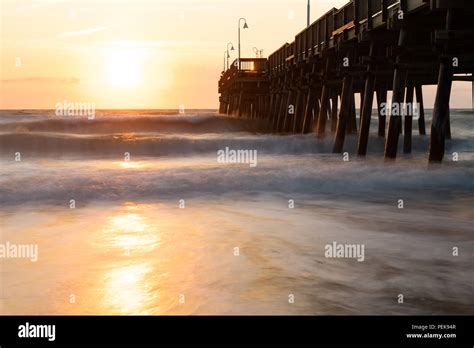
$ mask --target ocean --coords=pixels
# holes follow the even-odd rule
[[[451,110],[453,140],[447,140],[446,158],[442,165],[428,166],[429,136],[419,136],[414,126],[413,153],[404,156],[401,143],[397,162],[386,163],[383,158],[383,140],[377,138],[377,119],[373,118],[367,158],[356,157],[357,136],[348,135],[345,145],[346,156],[332,153],[333,136],[318,140],[314,135],[273,135],[264,131],[263,121],[221,117],[211,110],[191,110],[182,115],[173,110],[100,110],[92,121],[84,117],[57,117],[53,111],[0,111],[0,244],[11,251],[9,256],[0,257],[0,314],[186,314],[383,315],[473,314],[474,310],[474,177],[474,111]],[[329,254],[327,249],[337,245],[362,247],[363,255]],[[22,245],[37,246],[37,259],[12,256],[13,248]],[[240,163],[219,160],[218,152],[243,151]],[[244,157],[254,153],[255,167]],[[426,110],[429,127],[431,110]]]

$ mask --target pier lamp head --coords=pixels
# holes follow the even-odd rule
[[[243,29],[248,29],[249,28],[246,21],[244,23]]]
[[[232,51],[234,51],[234,46],[232,45],[233,46],[229,49]]]

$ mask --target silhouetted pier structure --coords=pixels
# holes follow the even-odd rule
[[[285,44],[266,59],[243,58],[240,71],[237,61],[223,74],[219,82],[220,104],[220,113],[242,117],[267,119],[274,133],[314,133],[319,137],[334,135],[334,153],[342,153],[346,134],[358,134],[358,155],[366,156],[374,97],[377,102],[379,123],[378,135],[385,138],[385,158],[394,159],[397,155],[399,141],[402,134],[404,153],[411,153],[413,110],[414,101],[420,105],[418,112],[418,133],[426,135],[422,85],[437,85],[437,89],[430,135],[429,161],[441,163],[445,150],[445,139],[450,138],[449,100],[453,81],[473,81],[474,63],[474,0],[352,0],[341,9],[334,8],[296,35],[294,42]],[[361,105],[355,105],[355,96],[358,92],[361,96]],[[387,91],[393,91],[391,104],[387,104]],[[360,123],[357,123],[356,108],[360,108]]]

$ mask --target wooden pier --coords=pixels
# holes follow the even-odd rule
[[[298,34],[292,43],[286,43],[266,59],[241,58],[241,69],[237,61],[223,73],[219,82],[220,113],[240,117],[266,119],[273,133],[315,133],[317,137],[333,136],[334,140],[334,153],[343,153],[346,134],[358,134],[358,155],[366,156],[369,139],[373,101],[377,100],[379,124],[378,137],[385,137],[385,159],[396,159],[401,136],[404,153],[411,153],[413,114],[417,110],[419,135],[426,135],[422,85],[437,85],[437,89],[430,134],[429,162],[441,162],[445,152],[445,139],[450,138],[449,102],[453,81],[473,81],[474,63],[474,0],[353,0],[340,9],[333,8]],[[360,94],[361,105],[356,105],[354,94]],[[387,103],[387,91],[393,91],[391,103]],[[361,117],[357,123],[357,108]],[[415,102],[419,107],[413,108]]]

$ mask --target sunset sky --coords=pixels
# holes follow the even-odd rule
[[[263,49],[265,57],[286,42],[293,41],[295,34],[306,26],[306,0],[0,0],[1,23],[0,80],[0,109],[13,108],[25,109],[32,108],[53,109],[58,102],[66,101],[95,103],[96,108],[178,108],[181,104],[188,108],[216,108],[218,104],[217,82],[223,67],[224,52],[229,41],[234,44],[231,61],[237,56],[237,22],[239,17],[246,17],[250,29],[242,31],[242,56],[254,56],[253,47]],[[471,84],[455,84],[451,107],[471,107]],[[312,21],[331,8],[345,4],[348,0],[312,0]],[[434,88],[426,88],[426,108],[432,107]]]

